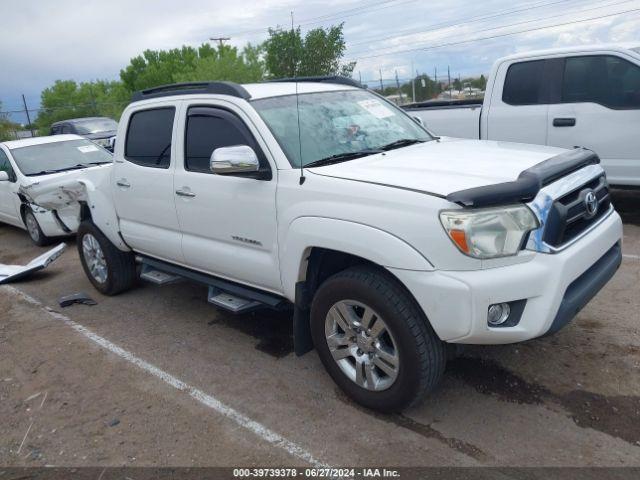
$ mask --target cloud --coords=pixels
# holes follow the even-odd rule
[[[2,7],[0,97],[4,109],[18,108],[21,103],[20,93],[25,93],[30,105],[38,105],[40,91],[57,79],[73,79],[83,81],[100,78],[115,79],[131,58],[146,49],[162,49],[203,43],[211,36],[232,36],[231,43],[236,46],[264,40],[267,26],[289,26],[291,10],[295,20],[303,24],[303,30],[344,21],[348,57],[357,58],[356,74],[367,80],[378,79],[381,68],[384,78],[394,79],[396,69],[401,78],[410,76],[412,62],[415,70],[431,74],[436,68],[442,76],[449,65],[454,76],[487,73],[495,58],[518,51],[595,42],[637,41],[640,24],[639,12],[603,19],[598,22],[579,24],[428,50],[405,52],[399,51],[453,42],[614,12],[640,6],[640,0],[526,0],[522,1],[504,0],[415,0],[303,0],[268,0],[231,2],[227,0],[142,0],[138,1],[114,0],[107,2],[95,0],[2,0]],[[575,12],[603,5],[606,7],[579,15]],[[360,58],[382,51],[384,55],[374,58]],[[329,18],[318,23],[318,17]],[[507,27],[517,22],[522,26]]]

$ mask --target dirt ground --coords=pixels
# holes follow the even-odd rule
[[[516,345],[466,348],[462,356],[451,362],[440,388],[419,407],[399,415],[378,415],[354,405],[331,382],[314,351],[298,359],[292,352],[291,325],[289,316],[264,312],[240,316],[224,313],[207,304],[204,287],[185,282],[161,287],[145,284],[117,297],[103,297],[92,288],[81,269],[73,240],[59,261],[29,279],[0,288],[0,466],[271,466],[320,464],[362,466],[640,466],[640,192],[617,192],[614,199],[624,218],[624,262],[615,277],[569,326],[554,336]],[[24,231],[0,225],[0,263],[24,263],[45,250],[32,245]],[[95,306],[76,305],[63,309],[56,304],[59,296],[85,291],[99,303]]]

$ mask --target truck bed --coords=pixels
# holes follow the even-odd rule
[[[482,102],[476,99],[470,100],[431,101],[406,105],[403,107],[409,114],[420,118],[428,129],[437,135],[467,138],[475,139],[479,139],[480,117],[482,106]]]

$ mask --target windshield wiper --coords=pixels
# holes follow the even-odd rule
[[[386,151],[407,146],[412,145],[418,143],[423,143],[425,140],[413,139],[400,139],[383,146],[379,147],[381,150]]]
[[[87,168],[96,165],[110,163],[112,162],[91,162],[89,163],[76,164],[76,165],[59,169],[50,169],[28,174],[27,176],[35,176],[40,175],[51,174],[79,169]]]
[[[321,159],[314,161],[304,165],[305,168],[309,168],[329,165],[338,163],[378,153],[382,153],[383,150],[379,149],[366,149],[360,151],[352,152],[348,152],[337,154]]]
[[[49,174],[53,174],[58,172],[58,170],[42,170],[42,171],[25,174],[25,176],[35,176]]]

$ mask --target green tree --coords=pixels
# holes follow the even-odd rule
[[[130,98],[130,94],[120,81],[101,81],[77,83],[72,80],[59,80],[41,92],[41,109],[35,123],[40,134],[47,134],[51,124],[57,121],[73,118],[91,116],[106,116],[118,120],[120,115]]]
[[[261,46],[253,46],[249,44],[239,53],[237,48],[229,46],[220,46],[204,56],[200,56],[194,63],[192,70],[178,73],[174,75],[174,80],[178,82],[221,80],[243,83],[256,82],[263,79],[265,72],[264,62],[261,57]]]
[[[12,133],[15,129],[15,125],[9,120],[8,114],[2,112],[2,104],[0,101],[0,141],[9,140],[13,138]]]
[[[131,59],[129,64],[120,73],[120,77],[126,89],[131,92],[165,84],[176,83],[176,77],[194,70],[197,59],[201,56],[205,57],[213,55],[213,48],[206,44],[197,49],[186,46],[165,51],[146,50],[140,55]]]
[[[346,47],[343,35],[343,23],[326,29],[318,28],[308,31],[303,39],[300,28],[293,30],[269,30],[269,39],[264,43],[266,68],[269,76],[273,78],[282,78],[300,76],[340,75],[351,76],[355,66],[355,62],[341,63]]]
[[[482,89],[480,90],[485,90],[486,88],[487,81],[485,76],[481,75],[479,78],[475,78],[470,80],[470,83],[472,87]]]
[[[417,75],[414,79],[415,91],[415,97],[414,102],[420,102],[429,100],[435,98],[441,91],[441,85],[435,82],[427,75],[423,74]],[[412,98],[413,92],[413,88],[411,81],[402,85],[401,89],[404,95],[408,98]],[[397,93],[397,87],[395,93]]]

